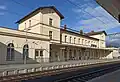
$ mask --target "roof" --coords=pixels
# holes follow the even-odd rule
[[[91,37],[87,36],[89,35],[84,35],[83,33],[83,35],[79,33],[68,30],[62,29],[63,28],[59,29],[64,32],[66,32],[78,35],[79,36],[85,37],[90,39],[99,40],[99,39]]]
[[[40,10],[47,8],[51,8],[52,9],[59,15],[61,19],[64,19],[64,16],[54,7],[56,6],[46,6],[44,7],[40,7],[36,9],[27,15],[22,18],[15,23],[20,23],[22,21],[26,19],[31,15],[39,11]]]
[[[106,35],[108,34],[104,31],[99,31],[97,32],[91,32],[84,34],[90,36],[92,35],[95,35],[103,33]]]
[[[119,20],[120,10],[120,0],[96,0],[97,3],[102,7],[111,15],[117,20],[120,22]]]

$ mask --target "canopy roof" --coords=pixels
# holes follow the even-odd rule
[[[120,14],[120,0],[96,0],[97,3],[101,6],[110,14],[116,19],[120,22],[120,18],[119,20],[120,16],[119,18]]]

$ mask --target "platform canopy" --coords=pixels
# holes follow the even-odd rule
[[[116,19],[120,22],[120,0],[96,0],[97,3],[102,7],[110,14]]]

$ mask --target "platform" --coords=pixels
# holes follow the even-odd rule
[[[98,62],[111,61],[120,61],[120,59],[116,59],[114,60],[78,60],[80,61],[76,60],[78,61],[73,61],[61,62],[57,62],[47,63],[33,64],[20,64],[6,65],[0,65],[0,72],[13,70],[20,69],[25,69],[31,68],[35,67],[34,68],[38,67],[42,67],[46,66],[44,67],[48,66],[61,65],[70,64],[83,63],[93,63]]]

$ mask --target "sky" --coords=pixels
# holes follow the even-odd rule
[[[66,0],[0,0],[0,26],[3,26],[9,28],[17,29],[18,25],[15,22],[19,20],[19,19],[23,17],[35,9],[39,7],[46,6],[55,6],[64,16],[66,18],[61,21],[61,25],[62,25],[66,24],[68,27],[79,31],[80,29],[84,30],[84,32],[89,32],[93,30],[95,31],[104,30],[109,34],[113,33],[120,32],[119,27],[120,29],[120,24],[109,14],[101,7],[94,1],[96,0],[69,0],[73,3],[78,5],[76,6],[70,3]]]

